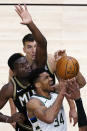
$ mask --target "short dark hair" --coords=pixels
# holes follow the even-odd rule
[[[15,53],[9,57],[8,61],[8,65],[12,71],[13,69],[14,71],[14,64],[16,61],[17,60],[22,57],[24,56],[20,53]]]
[[[48,72],[43,68],[38,68],[36,69],[31,71],[30,75],[29,76],[29,82],[34,85],[34,84],[38,78],[41,73],[46,72]]]
[[[25,42],[29,42],[27,41],[33,42],[35,40],[33,34],[27,34],[27,36],[26,34],[22,40],[24,46],[25,46]]]

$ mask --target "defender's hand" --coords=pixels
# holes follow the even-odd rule
[[[61,57],[66,56],[67,56],[67,55],[65,50],[59,50],[55,52],[54,55],[55,61],[57,62]]]
[[[21,5],[17,5],[16,7],[15,5],[15,10],[19,16],[20,16],[22,20],[21,24],[25,24],[26,25],[32,22],[32,19],[30,14],[29,13],[26,5],[24,5],[24,10]]]
[[[73,110],[74,109],[70,110],[69,115],[70,122],[71,124],[73,119],[73,126],[75,126],[78,121],[78,118],[77,113],[75,109]]]

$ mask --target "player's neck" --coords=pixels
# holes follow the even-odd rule
[[[32,59],[30,59],[26,54],[26,58],[30,65],[34,64],[33,63]]]
[[[22,85],[27,86],[29,83],[29,77],[28,79],[26,78],[27,79],[21,78],[16,77],[17,79]]]

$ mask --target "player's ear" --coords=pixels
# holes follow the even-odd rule
[[[24,46],[23,49],[24,53],[26,53],[26,50]]]
[[[36,82],[35,85],[36,89],[37,88],[41,87],[41,83],[40,82]]]

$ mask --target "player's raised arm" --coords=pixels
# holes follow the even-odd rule
[[[79,85],[79,88],[81,88],[85,86],[86,85],[86,81],[84,77],[80,71],[77,75],[76,80]]]
[[[25,4],[24,7],[24,8],[20,5],[18,5],[14,7],[16,7],[15,11],[16,9],[17,14],[21,17],[22,21],[21,23],[25,25],[27,25],[27,26],[30,30],[32,33],[34,37],[36,42],[37,42],[37,48],[38,46],[37,51],[37,60],[36,58],[38,64],[40,60],[40,63],[45,64],[46,63],[47,55],[47,42],[45,38],[40,31],[36,26],[33,21],[31,16],[30,13],[29,13],[27,8]],[[42,58],[43,56],[43,60],[42,62]]]

